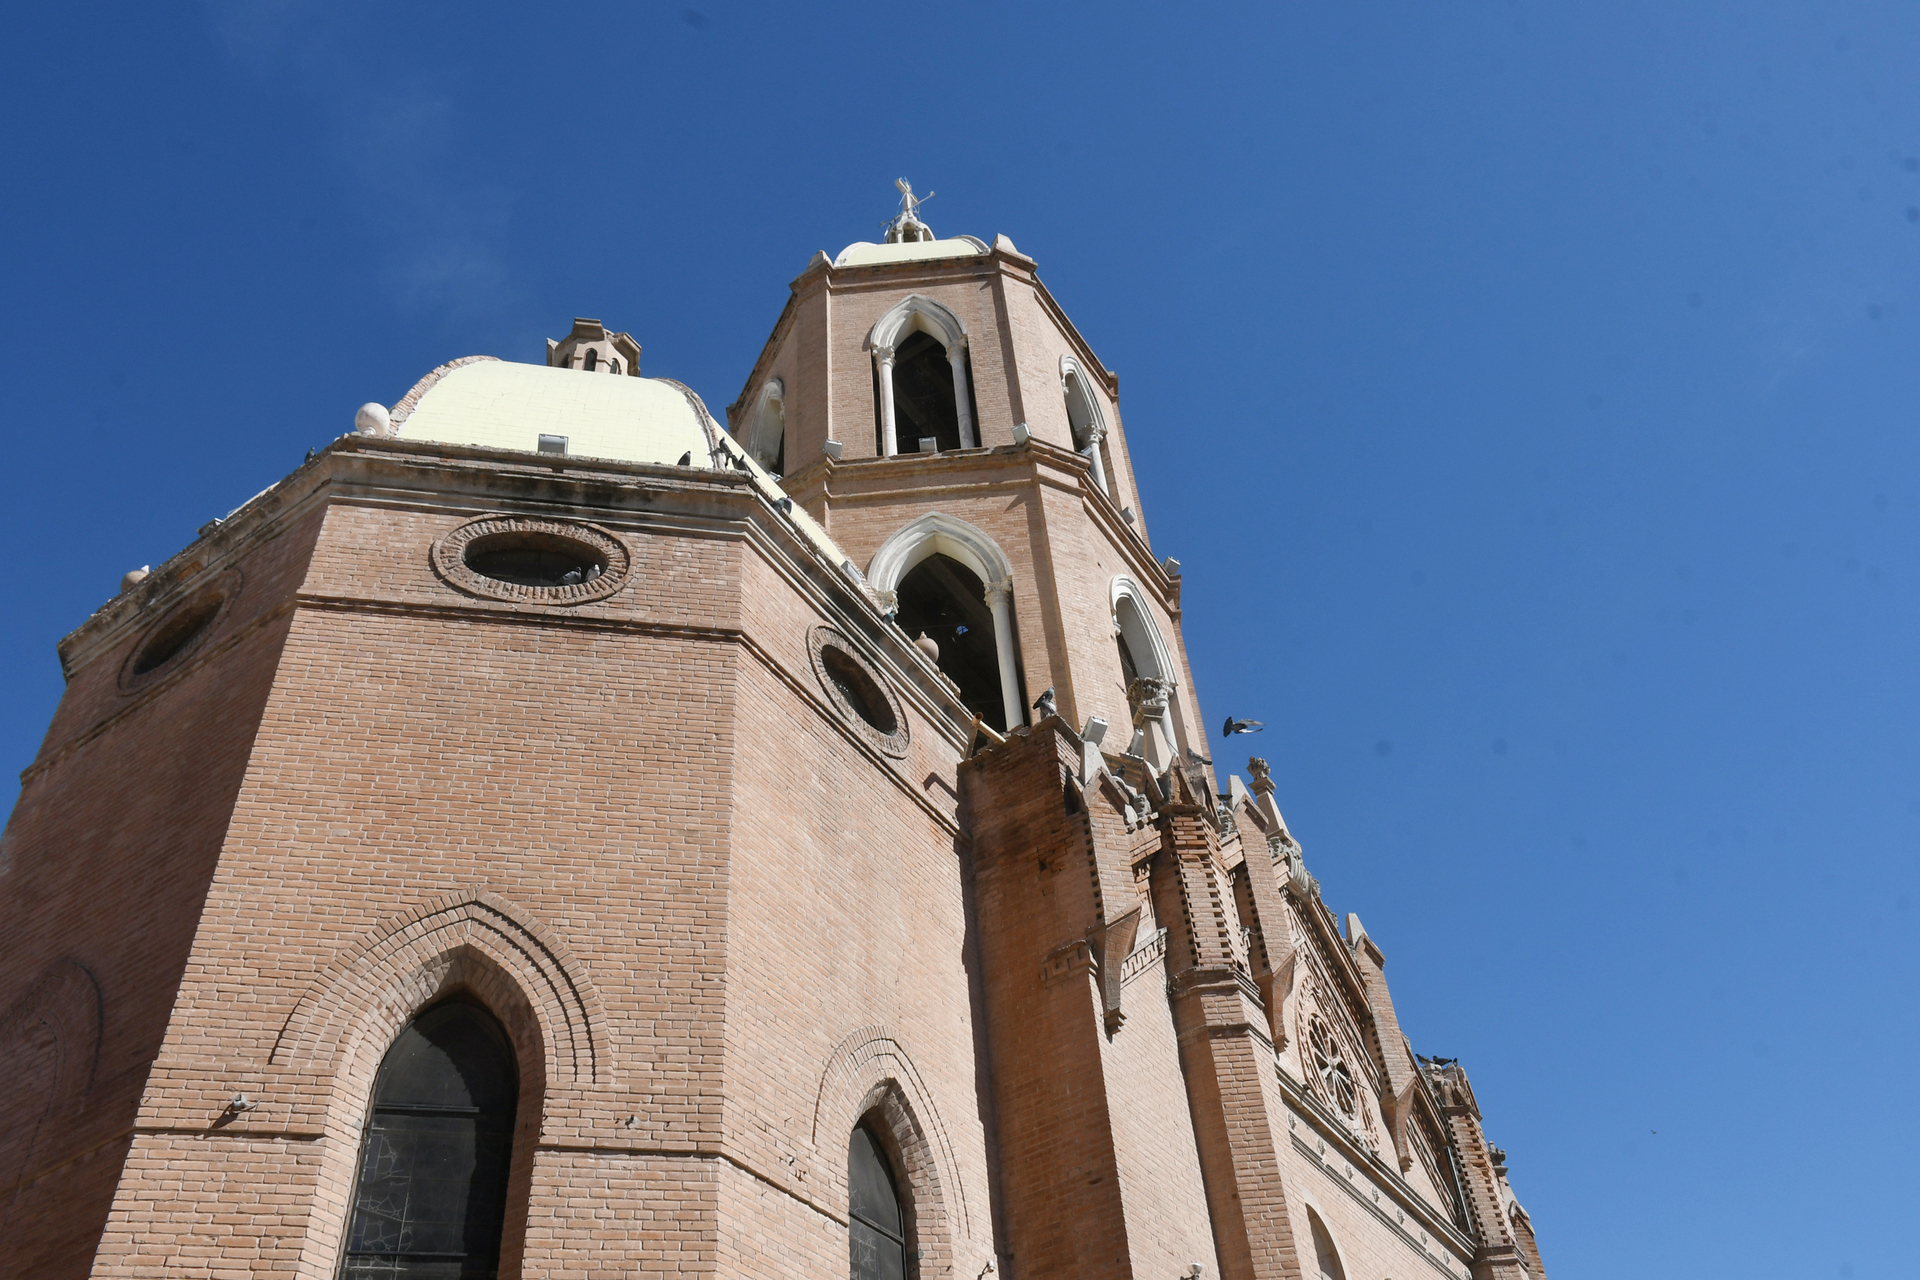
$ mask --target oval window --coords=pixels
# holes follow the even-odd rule
[[[224,602],[225,596],[216,592],[201,597],[179,608],[153,632],[136,656],[131,667],[131,675],[143,676],[165,665],[189,647],[217,617]]]
[[[872,728],[884,735],[892,735],[898,730],[898,722],[889,700],[861,665],[842,649],[829,645],[820,650],[821,664],[830,681],[851,709]]]
[[[516,530],[479,537],[467,545],[463,559],[467,568],[480,575],[497,581],[532,587],[563,587],[595,582],[609,569],[609,559],[600,549],[586,542],[544,531]]]

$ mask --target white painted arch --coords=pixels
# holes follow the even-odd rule
[[[944,305],[923,295],[912,294],[893,306],[877,320],[869,336],[869,347],[874,348],[896,348],[903,339],[913,332],[925,332],[950,351],[957,345],[964,347],[967,341],[965,328],[954,313]]]
[[[1092,391],[1093,384],[1086,372],[1071,354],[1063,354],[1060,359],[1060,376],[1075,448],[1090,458],[1093,481],[1104,492],[1110,492],[1103,456],[1102,445],[1108,429],[1099,398]]]
[[[958,317],[942,304],[921,294],[910,294],[883,314],[871,329],[867,344],[874,360],[879,383],[883,457],[897,454],[897,441],[893,385],[893,368],[898,344],[913,332],[923,332],[943,345],[952,368],[961,448],[978,447],[967,383],[968,336]]]
[[[984,583],[984,596],[992,615],[1006,723],[1009,728],[1025,723],[1016,666],[1012,609],[1012,565],[1006,554],[988,534],[964,520],[937,511],[908,522],[887,539],[871,559],[866,575],[871,585],[889,599],[909,572],[932,555],[943,554],[968,567]]]
[[[784,435],[785,391],[782,378],[774,377],[767,380],[756,400],[749,427],[748,450],[764,469],[773,471],[775,462],[780,456],[782,440]]]
[[[1178,672],[1172,651],[1154,618],[1147,594],[1129,575],[1114,576],[1110,584],[1110,607],[1114,632],[1124,638],[1141,676],[1168,681],[1167,709],[1157,720],[1170,749],[1189,744],[1182,693],[1183,682]]]

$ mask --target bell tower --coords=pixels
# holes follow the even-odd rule
[[[901,204],[880,242],[854,242],[834,256],[819,251],[790,288],[790,297],[728,417],[732,432],[849,554],[908,637],[918,640],[984,724],[998,733],[1039,719],[1032,706],[1049,689],[1060,714],[1078,728],[1095,719],[1116,728],[1105,747],[1148,757],[1157,769],[1203,757],[1205,732],[1180,637],[1179,565],[1152,552],[1121,422],[1117,381],[1040,279],[1036,262],[1006,238],[937,237],[922,217],[923,199],[901,178]]]

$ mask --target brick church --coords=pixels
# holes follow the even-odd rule
[[[58,645],[67,687],[0,843],[0,1275],[24,1280],[717,1277],[1543,1280],[1534,1232],[1459,1064],[1417,1055],[1397,1024],[1382,941],[1324,903],[1262,761],[1218,773],[1182,638],[1180,566],[1153,554],[1119,408],[1117,383],[1010,239],[936,238],[908,193],[885,238],[809,262],[722,424],[687,386],[644,375],[635,338],[582,319],[536,363],[472,356],[447,362],[149,572],[141,571]]]

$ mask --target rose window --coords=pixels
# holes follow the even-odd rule
[[[1352,1073],[1332,1032],[1322,1020],[1315,1016],[1309,1024],[1309,1046],[1314,1068],[1328,1095],[1348,1116],[1356,1112],[1356,1094]]]

